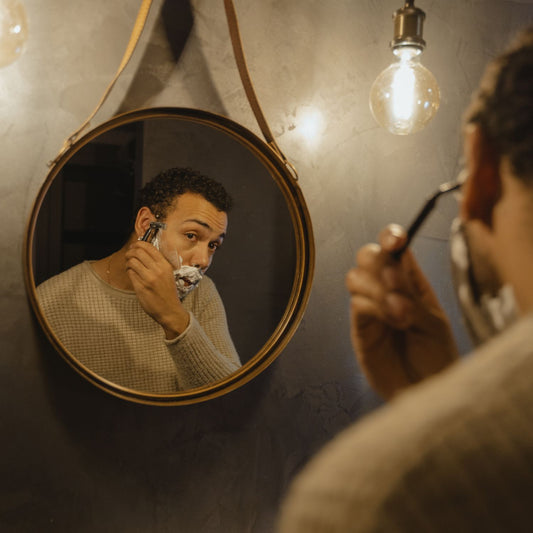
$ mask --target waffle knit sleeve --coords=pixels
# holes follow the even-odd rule
[[[185,307],[190,311],[190,322],[188,327],[179,337],[166,342],[168,349],[176,367],[180,389],[187,389],[201,386],[223,379],[240,368],[241,363],[229,332],[226,315],[222,301],[214,284],[210,278],[204,277],[195,292],[197,293],[190,303],[185,300]]]

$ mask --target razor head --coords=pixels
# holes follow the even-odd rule
[[[166,229],[166,224],[162,222],[155,221],[150,223],[150,225],[143,236],[140,240],[152,243],[161,229]]]

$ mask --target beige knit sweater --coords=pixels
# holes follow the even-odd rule
[[[183,305],[190,314],[190,325],[177,339],[167,341],[160,325],[144,312],[136,297],[135,292],[116,289],[103,281],[86,261],[42,283],[37,289],[39,304],[51,328],[66,349],[81,363],[101,377],[123,387],[150,393],[169,393],[201,386],[223,379],[240,368],[240,361],[229,333],[223,304],[212,280],[204,276],[197,288],[184,299]]]
[[[446,371],[398,396],[395,400],[342,433],[321,451],[295,480],[283,507],[279,529],[281,533],[383,532],[426,533],[533,532],[533,315],[529,315],[510,329]]]

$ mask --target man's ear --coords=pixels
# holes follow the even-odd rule
[[[466,156],[468,163],[468,178],[463,187],[463,197],[461,213],[464,220],[478,220],[492,229],[492,212],[501,195],[501,180],[499,168],[499,157],[479,126],[474,124],[468,126],[465,132],[465,142]]]
[[[151,222],[155,222],[156,218],[149,208],[144,206],[139,209],[136,218],[134,228],[134,230],[138,238],[142,237],[149,227]]]

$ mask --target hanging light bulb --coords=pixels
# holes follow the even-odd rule
[[[28,29],[25,9],[19,0],[0,0],[0,67],[8,65],[17,59],[22,52],[28,35]]]
[[[436,80],[432,73],[421,64],[419,60],[426,43],[422,37],[422,30],[425,13],[414,5],[414,0],[407,0],[404,7],[394,12],[394,40],[389,44],[397,60],[378,75],[370,90],[370,106],[373,116],[380,125],[392,133],[398,135],[406,135],[421,130],[433,117],[439,108],[440,98],[440,91]]]

